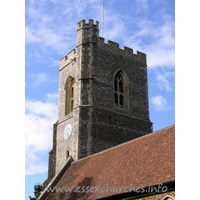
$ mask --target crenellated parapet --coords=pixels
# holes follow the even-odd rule
[[[146,65],[146,54],[143,53],[138,51],[134,54],[132,49],[128,47],[124,46],[123,47],[122,49],[119,48],[119,44],[112,41],[108,40],[108,44],[107,45],[104,41],[104,38],[100,37],[98,37],[97,46],[98,49],[109,52],[110,53],[120,56],[133,60],[136,60],[134,61],[139,62]]]
[[[76,54],[77,56],[76,51],[74,48],[73,50],[68,53],[68,55],[64,56],[60,61],[60,70],[67,65],[72,62],[76,60]]]
[[[89,19],[89,21],[87,24],[85,20],[83,20],[77,23],[77,31],[83,28],[92,28],[90,27],[97,29],[99,28],[99,22],[97,21],[95,21],[95,24],[93,19]]]
[[[91,19],[90,18],[87,24],[85,19],[77,23],[77,48],[81,45],[87,44],[90,43],[95,43],[97,48],[97,49],[105,51],[116,55],[122,57],[132,60],[133,60],[142,64],[146,65],[146,54],[143,53],[139,51],[134,52],[133,54],[133,49],[130,48],[125,46],[124,45],[122,49],[119,48],[119,44],[115,42],[108,40],[107,44],[105,43],[104,38],[98,36],[99,30],[99,22]],[[61,69],[76,59],[77,55],[76,50],[74,49],[68,53],[68,55],[63,57],[60,61],[60,69]]]
[[[97,43],[98,36],[99,32],[99,22],[97,21],[96,20],[94,24],[94,20],[90,19],[88,23],[87,24],[85,20],[83,20],[78,23],[77,24],[77,46],[90,43]]]

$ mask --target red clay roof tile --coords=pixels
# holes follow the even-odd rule
[[[83,187],[81,191],[87,187],[87,185],[89,190],[93,186],[100,189],[104,186],[106,190],[107,183],[110,188],[115,188],[130,186],[130,184],[136,188],[139,187],[146,187],[176,180],[175,179],[175,125],[174,125],[133,140],[88,157],[84,158],[72,163],[68,169],[65,172],[55,187],[65,188],[73,186],[74,191],[78,186]],[[74,192],[50,192],[46,199],[82,199],[95,199],[113,195],[119,193],[108,190],[107,192],[86,192],[80,193]]]

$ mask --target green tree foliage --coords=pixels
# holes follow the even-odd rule
[[[35,197],[33,197],[29,196],[29,199],[32,200],[36,200],[42,192],[43,190],[43,186],[38,183],[39,184],[35,184],[34,187],[34,193]]]

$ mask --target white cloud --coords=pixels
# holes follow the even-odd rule
[[[157,4],[165,4],[166,6],[167,2],[168,1],[162,0],[154,0],[154,3]]]
[[[126,41],[126,46],[132,47],[136,50],[138,50],[146,53],[147,57],[147,61],[148,67],[152,68],[157,67],[163,67],[174,68],[175,62],[175,47],[174,22],[168,15],[165,15],[159,19],[163,22],[153,21],[142,19],[134,20],[137,22],[133,22],[137,27],[137,32],[132,35],[133,36],[127,37],[125,34],[124,39],[125,43]],[[148,40],[148,43],[143,42]]]
[[[119,20],[118,23],[108,23],[110,28],[107,28],[105,32],[103,33],[103,37],[106,38],[108,38],[108,40],[112,40],[113,41],[118,37],[120,36],[118,35],[123,35],[124,33],[125,27],[122,21],[120,22]],[[112,22],[112,17],[111,20]]]
[[[153,45],[149,46],[149,49],[147,45],[146,50],[144,50],[147,56],[147,63],[150,68],[157,67],[163,67],[174,68],[175,62],[175,52],[174,48],[170,49],[167,49],[162,47],[158,45]]]
[[[157,96],[151,98],[151,103],[156,111],[165,111],[170,109],[171,108],[168,104],[167,100],[162,96],[161,95],[157,95]]]
[[[117,39],[123,39],[126,44],[121,44],[146,53],[149,67],[173,67],[175,58],[174,41],[175,41],[174,30],[174,20],[170,18],[171,17],[164,12],[162,14],[155,13],[155,17],[157,15],[157,20],[149,20],[145,17],[137,18],[135,16],[127,15],[122,15],[111,10],[110,3],[105,7],[104,18],[104,37],[108,40],[112,40],[118,42]],[[76,45],[74,34],[76,31],[76,23],[85,18],[84,12],[85,14],[86,9],[90,8],[91,12],[90,11],[91,18],[99,20],[100,34],[101,36],[101,1],[89,0],[83,1],[79,0],[71,1],[63,1],[51,0],[55,5],[54,9],[46,10],[46,6],[41,4],[46,4],[46,1],[40,2],[36,0],[27,5],[26,14],[27,18],[26,29],[26,42],[33,42],[36,44],[42,44],[38,47],[48,51],[49,47],[56,50],[61,54],[66,50],[67,54],[71,49],[72,44]],[[136,4],[138,12],[143,12],[148,10],[148,0],[137,0]],[[136,31],[133,35],[129,35],[129,26],[131,22],[133,27],[136,26]],[[148,37],[148,43],[143,42],[147,39]],[[55,62],[52,66],[57,65]],[[155,0],[155,3],[159,1]]]
[[[43,27],[45,26],[35,27],[31,27],[27,26],[25,30],[26,37],[26,41],[27,43],[34,42],[35,44],[38,43],[38,44],[42,43],[42,44],[41,48],[50,47],[54,48],[57,50],[61,50],[61,49],[66,47],[66,44],[62,42],[67,38],[64,35],[64,31],[65,31],[64,29],[62,35],[57,28],[57,31],[49,28]]]
[[[171,82],[167,79],[169,76],[174,76],[174,72],[167,72],[162,74],[160,73],[156,76],[157,86],[162,90],[164,89],[168,92],[172,92],[173,90],[172,86],[173,86]]]
[[[41,115],[45,117],[46,118],[50,118],[54,115],[57,110],[57,106],[56,105],[52,103],[46,102],[45,103],[40,101],[27,100],[25,104],[26,109],[32,113],[37,115]],[[47,94],[47,96],[48,98],[52,98],[53,95],[50,97],[50,94]]]
[[[100,16],[101,12],[100,5],[96,0],[90,0],[82,1],[78,0],[72,1],[63,1],[51,0],[55,6],[51,7],[50,10],[45,9],[50,6],[45,5],[49,2],[43,1],[43,2],[36,0],[31,3],[27,4],[26,13],[26,43],[33,43],[39,47],[39,48],[47,51],[51,48],[59,53],[63,54],[64,50],[71,51],[71,49],[68,49],[72,43],[76,46],[76,40],[72,40],[74,37],[74,33],[76,33],[77,23],[80,20],[84,19],[85,15],[84,14],[85,10],[88,9],[88,5],[90,5],[91,11],[94,19],[97,19],[96,16]],[[99,9],[99,14],[97,13]]]
[[[174,22],[170,20],[169,16],[164,16],[164,20],[165,20],[163,25],[156,27],[151,27],[150,31],[152,31],[151,35],[152,33],[153,42],[145,47],[145,51],[148,56],[147,58],[148,60],[148,66],[151,67],[174,67],[175,63],[175,43],[174,26]]]
[[[57,69],[60,65],[59,60],[56,60],[50,59],[50,65],[48,66],[53,67],[57,67]]]
[[[43,84],[43,83],[48,81],[47,75],[43,73],[36,73],[38,74],[34,73],[30,73],[29,75],[28,73],[28,77],[32,79],[34,81],[30,84],[32,85],[30,86],[37,87],[41,84]]]
[[[39,42],[40,41],[39,38],[38,38],[34,35],[33,34],[30,29],[28,25],[25,29],[25,34],[26,38],[25,36],[26,42]]]
[[[55,93],[50,94],[52,93],[47,93],[46,95],[48,99],[48,101],[53,101],[57,100],[58,96],[58,95],[59,94]]]
[[[40,154],[45,153],[43,152],[48,153],[46,151],[51,149],[52,147],[53,124],[56,122],[57,114],[57,106],[53,101],[49,102],[49,99],[54,99],[54,101],[57,97],[57,95],[55,94],[47,94],[48,100],[45,102],[38,101],[32,100],[26,100],[25,105],[26,110],[25,123],[25,138],[26,160],[26,175],[32,175],[38,173],[42,173],[46,171],[47,169],[47,164],[41,161],[40,158]]]
[[[148,5],[147,0],[137,0],[137,12],[143,12],[148,10]]]
[[[26,151],[26,162],[25,160],[26,164],[25,175],[28,176],[37,174],[46,172],[48,169],[48,165],[40,159],[38,154],[37,153],[33,153],[29,151]]]
[[[107,8],[106,10],[105,8],[104,19],[104,24],[103,37],[107,40],[109,40],[114,41],[118,43],[118,41],[117,40],[126,38],[127,33],[127,31],[128,33],[125,21],[126,22],[131,19],[129,17],[125,15],[121,15]],[[99,23],[99,28],[100,30],[99,35],[102,36],[101,34],[102,28],[102,24],[100,20]],[[101,16],[98,17],[101,18]]]

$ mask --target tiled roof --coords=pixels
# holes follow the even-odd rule
[[[175,125],[174,125],[144,136],[122,144],[104,151],[79,160],[71,163],[69,167],[56,185],[57,188],[63,189],[63,192],[50,192],[46,199],[74,199],[78,200],[89,199],[96,199],[117,194],[119,193],[108,190],[106,193],[106,187],[117,188],[130,186],[130,184],[136,188],[138,187],[146,187],[176,180],[175,179]],[[65,192],[66,187],[73,187],[74,191],[79,186],[78,192]],[[98,191],[94,192],[96,188],[100,189],[104,186],[105,188],[102,189],[103,193]],[[92,188],[93,185],[95,187],[91,193],[87,191]],[[85,190],[85,193],[81,191]]]

